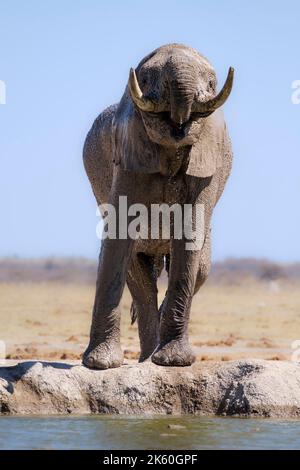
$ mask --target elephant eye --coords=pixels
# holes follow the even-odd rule
[[[145,93],[147,93],[149,90],[148,91],[149,85],[148,79],[144,77],[145,78],[142,78],[140,83],[142,91]]]
[[[215,86],[215,84],[213,80],[210,80],[208,83],[208,87],[210,90],[214,90]]]

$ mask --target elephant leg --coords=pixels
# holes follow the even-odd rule
[[[188,323],[190,310],[192,299],[195,289],[197,276],[201,255],[201,250],[190,251],[186,250],[185,239],[181,240],[172,240],[171,253],[171,261],[169,271],[169,279],[168,290],[161,309],[160,330],[160,344],[152,356],[152,361],[158,365],[175,366],[186,366],[190,365],[194,362],[195,357],[188,343]]]
[[[120,314],[119,305],[126,281],[127,267],[131,252],[133,241],[130,237],[122,238],[117,236],[117,238],[107,238],[103,240],[99,260],[95,297],[92,322],[90,334],[90,342],[83,356],[83,362],[87,367],[99,369],[104,369],[121,366],[123,360],[123,355],[120,344]],[[116,214],[116,221],[120,221],[120,215],[123,210],[119,205],[119,194],[127,194],[128,189],[132,183],[132,177],[121,171],[116,177],[116,179],[109,203],[114,206]],[[132,203],[132,199],[128,197],[128,205]]]
[[[139,362],[142,362],[149,358],[158,345],[159,339],[159,321],[157,299],[157,278],[159,274],[158,269],[159,269],[157,260],[154,257],[148,256],[143,253],[139,253],[132,256],[131,261],[127,275],[127,283],[133,300],[132,309],[137,318],[141,352],[140,353]]]
[[[83,356],[83,364],[90,368],[103,369],[118,367],[123,364],[123,355],[120,344],[120,315],[119,304],[123,292],[126,276],[126,271],[129,254],[129,240],[115,240],[105,239],[103,243],[100,255],[96,287],[96,291],[90,335],[90,342]]]

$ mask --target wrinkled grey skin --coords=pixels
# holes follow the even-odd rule
[[[157,101],[162,99],[169,107],[170,113],[150,113],[142,111],[135,105],[127,86],[119,104],[109,107],[96,119],[86,139],[84,150],[84,164],[98,204],[108,202],[118,207],[118,196],[127,195],[129,204],[142,203],[149,207],[151,203],[174,203],[205,204],[205,236],[202,249],[191,251],[185,249],[186,240],[123,240],[104,239],[100,253],[96,291],[89,345],[83,356],[83,363],[90,368],[105,369],[120,366],[124,360],[120,345],[120,315],[119,304],[126,281],[133,299],[132,308],[133,319],[137,318],[141,349],[140,362],[150,358],[155,364],[171,366],[188,366],[194,362],[195,357],[188,343],[188,322],[192,298],[207,278],[210,268],[210,223],[213,209],[221,195],[230,172],[232,156],[230,144],[222,114],[219,109],[207,117],[191,114],[191,106],[194,100],[206,100],[216,95],[216,79],[214,70],[207,60],[195,50],[179,44],[172,44],[159,48],[142,60],[136,70],[137,77],[142,93]],[[165,263],[169,276],[167,292],[162,305],[158,307],[156,281]],[[178,123],[183,117],[184,124],[180,127]]]

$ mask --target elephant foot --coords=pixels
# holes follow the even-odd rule
[[[159,346],[152,356],[152,362],[158,365],[167,366],[190,366],[195,360],[195,356],[191,348],[186,340],[173,340]]]
[[[115,368],[120,367],[123,363],[124,356],[119,344],[103,342],[95,346],[89,345],[87,349],[83,355],[83,364],[87,367],[93,369],[104,369]]]

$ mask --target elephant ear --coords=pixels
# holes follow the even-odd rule
[[[128,95],[128,91],[126,90],[115,114],[112,125],[112,139],[113,159],[115,164],[120,166],[122,169],[139,173],[155,173],[159,171],[159,157],[157,145],[151,141],[147,135],[140,115],[133,105],[131,100]]]
[[[191,147],[188,167],[186,173],[189,175],[203,178],[212,176],[223,163],[223,157],[225,153],[231,152],[230,140],[226,129],[226,125],[221,111],[217,110],[212,115],[205,119],[205,122],[201,134],[200,139]]]

